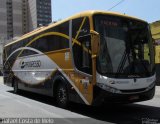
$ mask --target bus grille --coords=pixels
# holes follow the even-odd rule
[[[128,90],[119,90],[123,93],[133,93],[142,92],[146,90],[146,88],[142,88],[142,89]]]

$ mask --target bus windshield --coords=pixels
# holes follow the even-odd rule
[[[151,36],[148,24],[142,21],[139,21],[134,19],[130,19],[122,17],[113,16],[105,15],[95,15],[94,17],[94,21],[95,29],[100,35],[100,51],[99,55],[97,59],[97,70],[100,74],[105,75],[109,77],[131,77],[129,78],[138,77],[145,77],[150,76],[153,74],[154,64],[154,53]]]

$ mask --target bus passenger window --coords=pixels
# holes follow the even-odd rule
[[[80,70],[87,73],[91,74],[92,70],[91,57],[91,52],[90,54],[91,50],[91,42],[90,41],[91,37],[89,35],[87,36],[83,36],[78,38],[78,40],[81,44],[81,69]]]

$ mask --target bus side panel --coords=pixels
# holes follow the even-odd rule
[[[6,82],[12,85],[12,84],[14,77],[18,80],[19,88],[22,89],[34,92],[51,96],[53,95],[53,85],[52,87],[53,81],[50,79],[54,78],[54,73],[58,71],[59,72],[60,72],[65,79],[70,88],[69,90],[70,98],[72,101],[85,103],[89,105],[92,101],[91,102],[90,94],[88,94],[88,84],[89,82],[87,78],[74,71],[71,58],[71,52],[69,48],[69,39],[70,39],[68,35],[69,23],[67,22],[63,24],[40,33],[17,42],[7,46],[7,62],[4,64],[9,66],[5,66],[5,70],[9,72],[7,76],[12,78],[6,78],[5,82]]]

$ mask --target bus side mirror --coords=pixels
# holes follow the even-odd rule
[[[91,30],[90,33],[91,35],[91,39],[92,49],[91,52],[92,50],[92,55],[98,55],[100,50],[100,36],[98,32]]]

